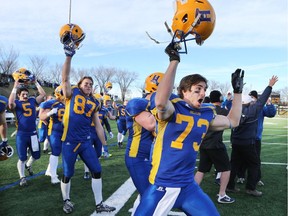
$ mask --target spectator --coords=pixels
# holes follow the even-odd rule
[[[262,111],[265,104],[271,93],[273,85],[278,81],[278,76],[273,76],[269,81],[269,85],[266,87],[261,96],[256,102],[252,102],[252,98],[249,96],[243,97],[243,103],[242,114],[240,123],[238,127],[232,130],[231,139],[232,144],[231,161],[231,170],[230,179],[227,187],[227,191],[233,192],[237,192],[241,191],[237,188],[235,188],[235,178],[238,171],[243,162],[247,166],[248,176],[247,175],[246,192],[248,194],[257,197],[262,196],[262,192],[255,189],[258,181],[259,181],[259,169],[260,163],[259,154],[257,154],[255,144],[255,140],[257,132],[258,122],[259,113]]]
[[[226,188],[229,180],[231,167],[230,166],[229,156],[228,155],[225,144],[223,142],[223,131],[214,131],[208,130],[208,131],[202,142],[200,146],[200,158],[199,167],[194,179],[200,185],[205,173],[210,171],[213,164],[218,172],[221,172],[220,183],[220,187],[218,196],[217,201],[220,203],[232,203],[236,200],[229,197],[226,193]],[[210,92],[210,97],[211,103],[215,106],[217,115],[222,115],[227,116],[229,112],[226,108],[221,108],[221,104],[223,96],[219,91],[215,90]]]

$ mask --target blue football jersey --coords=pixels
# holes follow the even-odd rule
[[[65,108],[65,112],[63,118],[64,131],[63,132],[62,141],[69,142],[84,142],[90,139],[90,129],[93,117],[95,112],[99,110],[100,104],[98,100],[92,96],[86,96],[81,93],[80,89],[75,85],[72,89],[72,95],[70,99],[66,99]]]
[[[36,106],[38,105],[35,98],[31,97],[26,101],[15,100],[16,108],[15,106],[14,113],[15,111],[14,115],[16,116],[16,124],[18,133],[25,132],[31,132],[35,133],[36,129]]]
[[[150,183],[167,187],[183,187],[192,182],[194,178],[194,171],[197,154],[200,145],[208,129],[210,123],[215,117],[214,107],[210,106],[202,106],[199,110],[192,107],[180,98],[173,95],[170,99],[175,109],[175,111],[169,119],[165,120],[157,119],[157,110],[154,108],[153,113],[157,120],[157,125],[158,129],[152,157],[152,169],[149,178]]]
[[[134,120],[135,116],[136,116],[142,112],[147,110],[149,103],[150,102],[146,99],[142,98],[134,98],[129,101],[126,107],[126,111],[127,115],[126,116],[127,128],[129,132],[127,143],[126,151],[126,155],[130,157],[146,158],[149,159],[151,146],[154,139],[154,137],[152,133],[144,128]]]
[[[0,95],[0,113],[6,110],[6,109],[8,105],[8,99],[4,96]]]
[[[53,114],[55,115],[50,116],[49,120],[48,131],[48,135],[51,135],[53,129],[53,131],[63,132],[63,127],[62,120],[64,115],[65,109],[65,105],[61,102],[55,99],[46,101],[45,102],[40,104],[40,107],[44,109],[50,109],[57,108],[57,113]]]

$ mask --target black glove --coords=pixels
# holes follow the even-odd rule
[[[171,61],[175,60],[180,62],[180,57],[178,52],[177,45],[174,43],[172,42],[166,47],[165,52],[169,57],[170,61]]]
[[[64,51],[66,56],[72,57],[75,53],[75,49],[72,47],[68,45],[64,44]]]
[[[232,92],[237,93],[242,93],[243,87],[244,86],[243,82],[244,74],[244,70],[240,69],[235,69],[237,70],[233,73],[232,73],[231,77],[231,81],[232,85],[234,91]],[[241,76],[240,74],[241,72]]]

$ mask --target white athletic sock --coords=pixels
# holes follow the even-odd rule
[[[50,155],[49,161],[50,167],[51,178],[56,177],[58,177],[57,172],[58,160],[58,156]]]
[[[84,172],[89,172],[89,168],[87,167],[85,163],[84,164]]]
[[[117,141],[120,142],[122,141],[120,141],[122,137],[122,136],[121,132],[120,134],[119,132],[117,135]]]
[[[51,176],[51,170],[50,161],[49,163],[45,173],[46,176]]]
[[[119,134],[121,135],[120,142],[124,142],[123,141],[125,137],[123,134]]]
[[[71,181],[70,179],[68,183],[63,183],[61,180],[61,189],[63,200],[64,201],[68,199],[70,200],[70,191],[71,185]]]
[[[21,178],[25,177],[25,161],[18,160],[17,165],[18,172],[20,177]]]
[[[221,172],[218,172],[216,178],[216,179],[220,179],[221,175]]]
[[[32,165],[35,160],[31,155],[30,157],[26,164],[28,166],[32,166]]]
[[[100,204],[101,203],[103,199],[102,194],[102,179],[100,178],[101,179],[96,179],[92,178],[91,184],[92,186],[92,190],[94,194],[94,197],[96,205]]]
[[[47,150],[49,146],[49,142],[47,138],[46,138],[43,144],[43,150]]]

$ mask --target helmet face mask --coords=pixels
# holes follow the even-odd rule
[[[151,74],[146,78],[145,83],[144,89],[145,93],[152,93],[156,91],[157,89],[159,84],[164,76],[164,73],[158,72],[156,72]]]
[[[84,40],[85,36],[85,34],[81,28],[78,25],[74,24],[67,24],[63,26],[62,26],[60,30],[60,39],[61,43],[68,46],[73,48],[74,49],[79,49],[79,47],[80,43]]]
[[[1,147],[0,150],[1,158],[0,160],[5,160],[13,156],[14,152],[14,150],[12,146],[8,145],[4,147]]]
[[[215,26],[216,18],[214,10],[210,3],[206,0],[176,0],[176,11],[173,18],[172,29],[174,33],[173,41],[177,43],[181,42],[185,42],[185,50],[186,48],[186,41],[195,40],[198,45],[202,45],[205,40],[211,35],[213,31]]]

